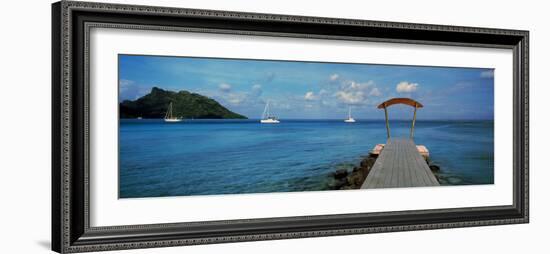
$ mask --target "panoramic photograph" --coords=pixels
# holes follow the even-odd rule
[[[448,186],[494,184],[494,69],[467,67],[425,66],[240,59],[173,56],[122,55],[118,57],[119,148],[119,198],[131,198],[320,191],[364,190],[386,188],[444,188]]]

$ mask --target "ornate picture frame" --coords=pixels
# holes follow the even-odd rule
[[[528,93],[529,75],[529,32],[513,30],[343,19],[173,8],[114,4],[62,1],[52,4],[52,249],[57,252],[66,253],[203,244],[356,234],[524,223],[529,223],[529,99]],[[89,30],[96,27],[179,32],[195,32],[340,40],[429,45],[508,49],[513,51],[513,138],[513,180],[513,205],[401,211],[393,211],[250,219],[93,227],[90,223],[89,116],[90,112],[89,101]]]

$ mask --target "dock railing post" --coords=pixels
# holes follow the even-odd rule
[[[397,104],[404,104],[409,106],[414,107],[414,114],[411,127],[410,134],[410,140],[414,139],[414,131],[416,119],[417,109],[421,108],[424,106],[422,104],[412,99],[408,98],[393,98],[381,103],[376,107],[379,109],[384,109],[385,117],[385,121],[387,133],[387,139],[389,140],[391,137],[390,129],[389,124],[388,107]]]
[[[384,104],[385,118],[386,127],[387,131],[387,139],[390,139],[390,131],[389,122],[387,109],[386,104]]]
[[[416,103],[415,103],[413,119],[410,133],[410,139],[414,139],[414,130],[415,126],[416,114],[418,106]]]

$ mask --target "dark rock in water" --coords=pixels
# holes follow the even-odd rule
[[[445,177],[437,176],[437,178],[438,182],[442,185],[448,185],[450,184]]]
[[[340,186],[341,187],[347,184],[348,184],[348,180],[347,178],[343,178],[341,179],[340,179],[337,181]]]
[[[333,172],[328,175],[334,179],[328,184],[328,188],[334,190],[355,189],[359,189],[363,183],[369,173],[377,158],[377,156],[369,155],[370,156],[363,157],[359,165],[360,166],[354,166],[343,169],[344,168],[340,168],[334,172]],[[351,172],[347,170],[352,168]]]
[[[336,190],[340,189],[348,184],[347,178],[344,178],[336,180],[329,184],[329,188],[335,190]]]
[[[436,165],[432,165],[434,164],[430,165],[429,168],[432,170],[430,171],[435,171],[436,172],[440,171],[440,167]]]
[[[347,179],[349,183],[350,187],[355,188],[359,188],[365,179],[366,177],[363,173],[359,172],[358,172],[350,175]]]
[[[364,168],[368,168],[372,167],[372,164],[373,166],[376,160],[376,157],[374,156],[368,156],[368,157],[362,160],[360,166],[360,167]]]
[[[334,178],[338,179],[346,177],[348,174],[347,170],[343,169],[339,169],[333,174]]]

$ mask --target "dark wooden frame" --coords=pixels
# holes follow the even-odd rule
[[[355,20],[187,9],[95,3],[62,1],[53,4],[52,9],[52,250],[64,253],[198,244],[354,234],[519,223],[528,223],[528,70],[528,31]],[[513,49],[514,80],[513,117],[513,160],[514,176],[513,206],[472,207],[444,209],[311,216],[185,223],[100,227],[89,227],[88,157],[88,47],[87,33],[91,27],[108,27],[132,29],[186,31],[343,40],[374,41],[434,45],[450,45]]]

